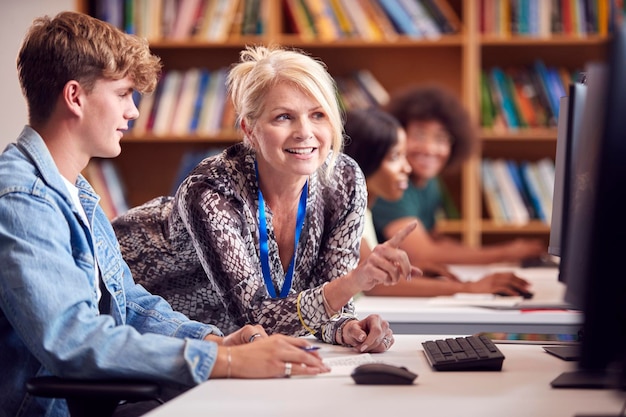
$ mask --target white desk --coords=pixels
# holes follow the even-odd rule
[[[433,297],[435,298],[359,296],[355,301],[356,311],[360,318],[371,314],[378,314],[390,323],[395,334],[471,334],[482,331],[494,332],[541,333],[567,333],[576,334],[581,326],[583,318],[581,312],[570,310],[556,310],[534,309],[532,305],[543,305],[562,302],[565,286],[557,280],[558,269],[554,268],[529,268],[525,269],[509,267],[464,267],[454,270],[462,277],[469,280],[475,280],[489,271],[504,270],[512,270],[518,275],[531,282],[534,296],[531,300],[525,301],[526,308],[515,310],[502,310],[494,308],[508,301],[504,299],[500,300],[483,300],[453,297]],[[474,303],[486,305],[486,307],[470,306]]]
[[[572,369],[572,363],[563,361],[546,353],[538,345],[499,345],[506,358],[501,372],[439,372],[431,370],[423,354],[421,341],[440,338],[432,335],[397,335],[395,344],[389,352],[375,356],[382,361],[405,366],[419,375],[414,384],[409,386],[377,386],[357,385],[347,376],[254,380],[214,380],[206,382],[147,414],[151,417],[239,416],[246,417],[316,416],[401,417],[405,416],[498,417],[571,417],[577,414],[603,413],[617,415],[625,399],[623,393],[611,390],[552,389],[549,382],[564,371]],[[323,344],[321,355],[346,354],[347,349]]]

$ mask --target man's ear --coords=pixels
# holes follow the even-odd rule
[[[65,85],[62,92],[62,96],[64,105],[66,106],[68,110],[78,116],[82,114],[82,105],[84,104],[83,99],[85,92],[80,83],[74,80],[69,80]]]

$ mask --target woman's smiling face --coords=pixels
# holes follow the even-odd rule
[[[401,198],[408,185],[408,178],[411,168],[406,158],[406,135],[403,129],[398,129],[398,140],[396,144],[390,148],[377,170],[366,178],[368,193],[373,197],[379,197],[389,201],[395,201]]]
[[[410,121],[406,128],[407,138],[407,158],[412,169],[412,178],[419,183],[423,183],[439,175],[448,161],[451,152],[452,140],[449,133],[440,122],[432,120],[433,121]]]
[[[307,177],[316,171],[325,161],[330,151],[332,139],[332,128],[328,118],[321,105],[310,96],[292,84],[281,82],[269,90],[264,102],[264,108],[251,130],[246,132],[251,144],[256,150],[259,167],[281,176]]]

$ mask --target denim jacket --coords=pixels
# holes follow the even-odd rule
[[[51,374],[63,377],[84,378],[123,377],[148,379],[191,386],[208,379],[217,355],[217,344],[201,340],[209,334],[223,335],[216,327],[193,321],[175,311],[160,297],[152,295],[133,281],[129,268],[122,258],[114,232],[105,214],[98,204],[99,197],[81,175],[75,183],[91,226],[85,224],[74,206],[61,176],[42,138],[31,128],[26,126],[15,144],[10,144],[0,157],[0,367],[0,416],[67,416],[65,401],[31,397],[25,391],[25,383],[30,377]],[[101,277],[111,297],[110,314],[99,314],[94,271],[96,258],[101,272]]]

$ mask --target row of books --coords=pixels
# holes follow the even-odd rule
[[[536,60],[532,65],[525,67],[512,67],[504,68],[496,67],[481,70],[480,100],[481,112],[481,126],[501,130],[515,130],[520,128],[545,127],[555,127],[559,111],[559,98],[567,94],[567,90],[570,83],[580,81],[581,71],[571,71],[563,67],[546,66],[541,60]]]
[[[356,38],[366,40],[382,40],[391,41],[402,35],[417,38],[436,38],[443,34],[456,33],[460,31],[461,24],[458,17],[446,0],[94,0],[91,7],[93,15],[126,31],[153,40],[187,40],[192,39],[214,42],[221,42],[236,36],[263,34],[267,26],[267,14],[271,1],[281,1],[285,34],[296,34],[303,40],[331,41],[343,38]]]
[[[572,36],[582,36],[592,34],[607,35],[611,27],[611,21],[619,17],[620,12],[616,8],[616,0],[480,0],[479,30],[484,34],[500,36],[516,35],[538,37],[546,37],[556,34]]]
[[[393,41],[400,35],[416,38],[438,38],[443,34],[458,33],[461,25],[458,16],[445,0],[283,0],[285,14],[287,18],[287,33],[293,33],[305,40],[333,41],[338,39],[353,38],[376,41],[380,40]]]
[[[205,136],[216,135],[222,131],[233,130],[235,115],[230,101],[226,99],[226,82],[227,69],[226,67],[213,71],[202,68],[191,68],[187,70],[171,70],[164,72],[153,94],[142,96],[138,104],[139,116],[132,126],[131,131],[136,137],[150,133],[157,136],[171,136],[195,134]]]
[[[235,128],[235,116],[231,101],[227,97],[226,85],[227,67],[212,71],[202,68],[191,68],[187,70],[171,70],[164,72],[154,93],[138,98],[139,117],[133,122],[130,132],[135,136],[150,134],[157,136],[184,136],[188,135],[215,136],[222,132],[232,132]],[[345,109],[384,106],[389,101],[389,93],[369,70],[362,69],[341,77],[336,77],[340,100]]]
[[[549,225],[551,220],[555,170],[554,161],[548,158],[544,158],[534,162],[526,161],[517,162],[512,160],[484,158],[481,162],[481,178],[486,210],[496,224],[503,224],[522,225],[526,224],[531,220],[539,220]]]
[[[262,0],[93,0],[91,14],[102,20],[109,22],[128,33],[136,34],[151,41],[166,39],[171,40],[187,40],[191,38],[204,41],[221,42],[232,36],[243,35],[255,35],[263,33],[265,18],[262,14]]]

